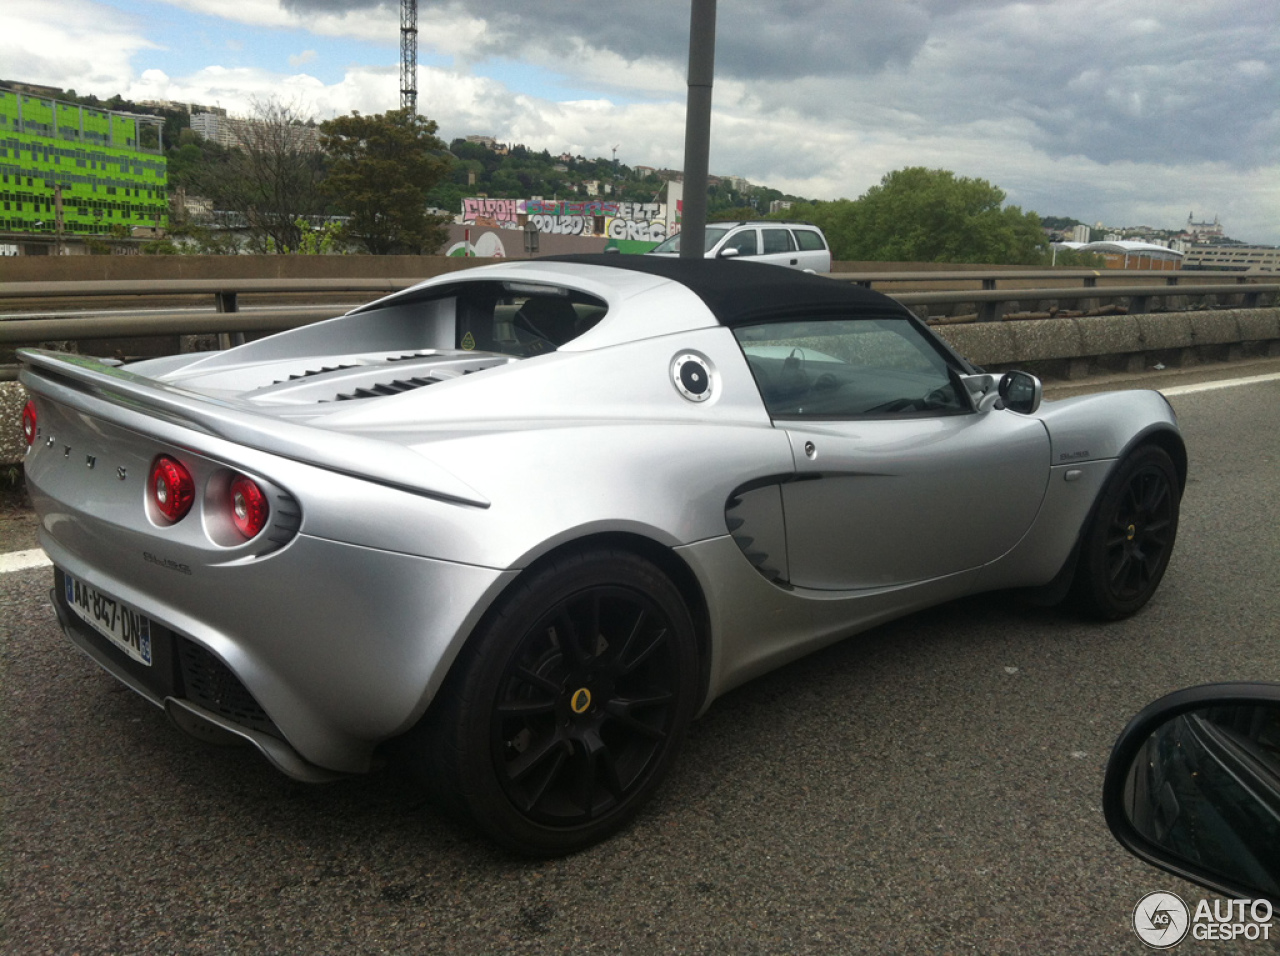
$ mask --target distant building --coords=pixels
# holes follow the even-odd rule
[[[243,148],[253,145],[263,131],[270,129],[286,129],[292,144],[295,148],[317,150],[321,147],[319,130],[313,126],[297,125],[281,126],[253,118],[229,117],[225,110],[192,113],[190,124],[191,130],[207,140],[229,148]]]
[[[1246,272],[1280,273],[1280,249],[1273,247],[1233,245],[1201,245],[1188,248],[1183,260],[1183,270]]]
[[[87,107],[12,89],[0,88],[0,235],[8,239],[70,239],[118,234],[119,228],[159,230],[168,226],[167,166],[162,150],[160,118]],[[155,124],[156,147],[143,147],[140,142],[143,126]],[[49,242],[31,244],[30,252],[48,252]]]
[[[794,205],[793,201],[783,200],[774,200],[770,202],[769,213],[772,214],[782,211],[790,210]]]
[[[234,145],[230,121],[224,109],[218,112],[203,112],[191,114],[190,127],[192,131],[208,141],[217,143],[226,147]]]
[[[1072,241],[1083,244],[1090,242],[1091,236],[1091,229],[1087,225],[1081,224],[1077,224],[1072,231]]]
[[[471,134],[465,137],[466,142],[481,145],[494,150],[498,144],[496,139],[492,136]]]
[[[1204,222],[1194,222],[1194,213],[1190,213],[1183,234],[1194,241],[1209,241],[1222,238],[1224,233],[1217,216],[1212,223]]]
[[[1109,238],[1103,241],[1096,241],[1085,244],[1061,243],[1060,246],[1087,253],[1101,254],[1106,261],[1107,269],[1174,270],[1180,268],[1183,257],[1181,253],[1165,246],[1147,242]]]

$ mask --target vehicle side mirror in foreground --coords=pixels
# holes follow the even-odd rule
[[[1041,381],[1031,374],[1020,371],[1011,371],[1004,374],[999,380],[998,393],[1006,408],[1022,414],[1033,414],[1038,408],[1042,400],[1043,389]]]
[[[740,256],[740,250],[735,247],[726,247],[718,253],[718,258],[730,258]]]
[[[1108,763],[1103,790],[1103,807],[1106,821],[1116,839],[1139,858],[1171,873],[1231,897],[1280,903],[1280,684],[1230,683],[1207,685],[1179,691],[1154,702],[1137,715],[1121,733]]]

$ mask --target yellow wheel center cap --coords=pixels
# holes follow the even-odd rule
[[[574,692],[570,700],[570,706],[575,714],[583,714],[590,708],[592,699],[590,692],[585,686]]]
[[[1136,529],[1135,525],[1131,524],[1127,527],[1127,540],[1131,541],[1135,538]]]

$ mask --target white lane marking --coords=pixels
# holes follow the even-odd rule
[[[34,568],[51,566],[51,561],[42,549],[36,549],[0,554],[0,573],[14,572]]]
[[[1173,396],[1191,394],[1204,391],[1216,390],[1239,386],[1280,380],[1280,373],[1269,374],[1180,386],[1158,389],[1164,396]]]

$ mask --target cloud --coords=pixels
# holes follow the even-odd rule
[[[128,16],[86,0],[63,0],[57,5],[42,3],[9,3],[4,14],[4,29],[0,30],[0,59],[6,78],[88,92],[122,87],[132,75],[131,60],[138,53],[156,47],[145,37],[143,27]]]
[[[925,130],[988,118],[1025,121],[1033,143],[1047,152],[1086,156],[1098,162],[1223,162],[1244,170],[1266,162],[1275,154],[1280,101],[1275,95],[1280,62],[1280,36],[1271,4],[1247,0],[1209,0],[1161,6],[1157,17],[1127,1],[1085,0],[1063,3],[986,0],[867,0],[856,5],[828,0],[741,0],[719,8],[716,42],[717,104],[724,82],[738,82],[763,112],[784,108],[874,134],[905,118]],[[562,74],[569,85],[675,98],[682,95],[687,54],[689,5],[685,0],[655,0],[649,3],[567,3],[562,0],[489,0],[483,6],[456,0],[424,0],[419,4],[420,44],[473,65],[498,57],[530,63]],[[353,16],[357,6],[390,14],[396,5],[358,0],[278,0],[298,18]]]
[[[864,0],[735,0],[718,6],[712,169],[815,198],[856,197],[893,169],[922,164],[990,180],[1026,209],[1086,219],[1173,226],[1188,214],[1221,215],[1230,233],[1254,241],[1280,242],[1280,101],[1280,37],[1272,4],[1249,0],[1205,0],[1150,9],[1126,0]],[[419,0],[419,107],[450,137],[479,132],[549,150],[607,157],[616,143],[623,163],[679,167],[682,163],[689,0],[590,3],[585,0]],[[288,72],[271,72],[242,57],[225,65],[215,43],[191,51],[191,69],[147,70],[151,41],[146,20],[89,0],[58,0],[6,10],[0,57],[11,77],[99,93],[217,103],[243,113],[260,96],[284,92],[323,117],[350,111],[381,112],[398,105],[399,0],[162,0],[176,8],[270,30],[288,52]],[[332,38],[357,39],[364,62],[351,62],[340,79],[324,82],[304,72],[313,61],[331,61]],[[369,42],[386,52],[370,63]]]

